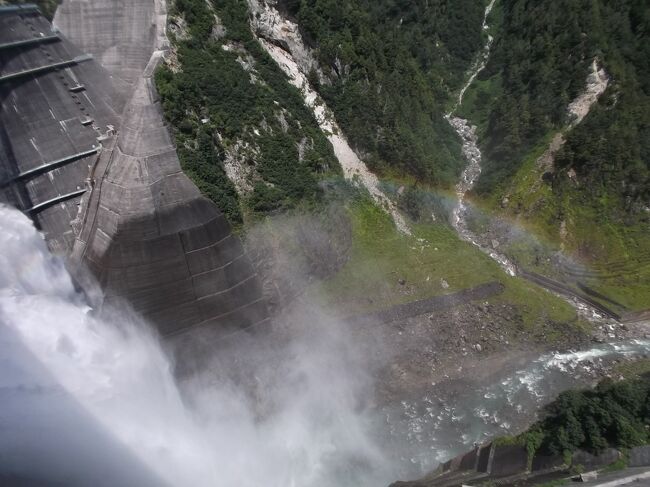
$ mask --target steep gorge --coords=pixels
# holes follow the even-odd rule
[[[178,147],[188,147],[190,152],[181,151],[181,163],[202,187],[226,212],[234,223],[271,213],[320,200],[315,186],[340,174],[331,149],[338,151],[347,177],[351,167],[362,173],[372,193],[391,207],[393,198],[386,198],[371,173],[361,170],[365,164],[376,176],[402,175],[410,180],[451,186],[462,168],[459,142],[443,119],[444,107],[461,72],[465,58],[471,58],[480,41],[481,28],[471,17],[477,12],[475,1],[449,9],[441,2],[384,12],[384,5],[349,2],[335,6],[323,1],[301,6],[280,2],[241,2],[223,0],[209,2],[179,1],[171,8],[174,24],[183,25],[189,35],[174,35],[172,40],[178,61],[160,72],[157,79],[167,117],[174,128]],[[301,89],[287,89],[287,78],[267,52],[260,52],[260,44],[276,56],[290,54],[300,70],[302,79],[292,81]],[[243,191],[233,197],[228,179],[197,165],[192,159],[219,160]],[[331,109],[331,116],[306,112],[319,99]],[[334,23],[342,22],[352,37],[335,42]],[[248,68],[256,72],[250,84],[238,83]],[[215,101],[214,78],[226,96],[220,102]],[[303,87],[312,91],[306,105],[300,97]],[[271,43],[258,44],[250,30],[249,16],[253,33]],[[209,67],[200,60],[207,55],[217,66]],[[434,44],[426,41],[426,35],[440,36]],[[392,212],[402,229],[406,228],[393,207]],[[381,36],[395,36],[394,42],[384,43]],[[337,126],[319,128],[318,123],[329,125],[335,118]],[[193,105],[189,112],[180,109],[182,103]],[[331,146],[327,137],[337,138]]]
[[[134,0],[121,9],[96,0],[65,0],[54,20],[64,34],[95,57],[75,58],[72,67],[0,86],[3,91],[2,120],[11,135],[0,166],[12,178],[4,197],[20,209],[29,209],[23,193],[49,201],[41,186],[66,181],[64,199],[33,215],[54,251],[69,253],[86,296],[71,287],[67,274],[48,260],[41,246],[29,254],[63,285],[61,293],[37,280],[35,297],[29,285],[1,291],[2,304],[13,311],[11,329],[39,351],[64,384],[89,378],[62,373],[97,343],[58,320],[50,333],[34,325],[39,309],[19,320],[20,303],[44,298],[71,312],[75,326],[101,329],[99,346],[123,346],[127,357],[142,355],[159,369],[152,396],[146,396],[150,368],[118,359],[91,364],[116,379],[115,397],[138,397],[134,411],[158,397],[147,417],[165,439],[143,432],[145,446],[123,432],[142,431],[131,416],[115,414],[78,389],[76,398],[137,450],[147,465],[175,483],[215,480],[213,456],[242,460],[223,467],[230,478],[276,485],[339,485],[342,480],[365,486],[415,476],[492,435],[521,431],[533,418],[534,410],[566,387],[590,384],[610,371],[615,361],[638,358],[648,351],[643,325],[583,320],[564,301],[515,275],[536,253],[518,249],[492,226],[494,213],[511,211],[529,185],[498,199],[484,223],[474,204],[494,169],[493,137],[480,96],[504,55],[504,35],[486,27],[489,17],[497,28],[521,18],[502,19],[503,12],[526,16],[503,2],[382,2],[179,0],[171,3]],[[535,189],[553,202],[548,179],[565,177],[583,184],[584,173],[563,167],[575,132],[583,129],[618,84],[601,57],[580,60],[589,71],[588,86],[560,104],[577,115],[564,121],[550,146],[556,155],[535,159]],[[137,329],[126,324],[124,341],[109,330],[138,319],[120,312],[124,302],[153,323],[176,355],[172,364]],[[92,151],[43,167],[42,155],[60,148],[50,134],[59,125],[73,147],[90,140]],[[52,120],[29,111],[31,96],[59,76],[66,88],[43,90]],[[39,237],[20,216],[0,208],[4,223],[28,243]],[[496,196],[530,174],[526,165],[490,189]],[[120,389],[124,365],[135,365],[131,380],[144,396]],[[48,27],[37,13],[11,10],[16,25],[38,18],[38,26]],[[45,62],[47,50],[21,52],[18,60]],[[14,160],[37,167],[37,177],[24,179]],[[21,150],[32,145],[41,159],[24,159]],[[7,265],[7,283],[21,273],[21,266]],[[71,41],[50,39],[64,48],[77,55]],[[185,379],[178,392],[170,368]],[[1,74],[15,76],[9,56]],[[619,104],[617,91],[608,100],[607,111]],[[30,125],[34,118],[43,124],[44,137]],[[185,446],[197,463],[182,463]],[[583,276],[585,270],[570,263],[564,267]],[[495,113],[504,99],[490,99]],[[245,439],[231,447],[221,439]],[[563,228],[575,235],[570,217]],[[23,125],[10,121],[15,111]],[[538,236],[521,231],[530,242]]]

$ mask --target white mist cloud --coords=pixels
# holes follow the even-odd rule
[[[309,487],[387,485],[392,470],[373,438],[368,414],[369,376],[348,332],[310,307],[286,317],[293,325],[279,332],[281,339],[266,333],[234,339],[222,348],[209,372],[183,384],[183,394],[176,385],[168,358],[148,327],[131,316],[122,316],[107,322],[91,317],[60,261],[49,255],[44,242],[26,217],[14,210],[0,206],[0,358],[0,429],[0,478],[35,478],[63,485],[129,485]]]

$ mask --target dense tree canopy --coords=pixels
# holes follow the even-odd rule
[[[463,165],[457,138],[442,116],[451,93],[463,80],[464,74],[483,41],[481,26],[484,4],[473,0],[420,0],[416,1],[394,0],[282,0],[285,11],[297,20],[307,41],[317,50],[319,61],[331,81],[317,88],[333,110],[340,124],[353,145],[365,155],[372,168],[379,171],[405,171],[419,179],[447,186],[455,181]]]
[[[227,151],[236,145],[249,147],[240,153],[240,163],[255,169],[253,189],[245,208],[263,213],[293,206],[299,203],[315,201],[319,195],[318,178],[339,170],[331,147],[296,89],[290,85],[284,74],[253,37],[248,24],[248,12],[245,2],[238,0],[176,0],[171,16],[183,18],[188,30],[174,39],[181,69],[174,73],[170,67],[163,67],[157,72],[156,80],[166,117],[173,127],[182,165],[203,192],[225,212],[233,223],[242,222],[241,203],[233,185],[226,175],[223,166]],[[215,22],[220,22],[224,32],[219,35],[214,34]],[[297,149],[302,143],[303,155]]]
[[[564,392],[544,409],[544,417],[522,436],[536,443],[535,447],[545,453],[562,454],[580,449],[597,453],[609,447],[622,448],[629,448],[650,442],[650,376],[645,378],[631,379],[619,382],[603,381],[594,390],[572,390]]]
[[[558,0],[540,2],[531,0],[501,0],[503,15],[502,25],[498,31],[491,60],[479,80],[499,79],[502,90],[493,97],[485,125],[485,170],[477,189],[481,192],[489,191],[501,181],[514,173],[529,149],[548,133],[566,126],[566,107],[584,88],[589,66],[595,58],[611,76],[610,86],[588,117],[567,135],[567,143],[555,163],[559,169],[573,168],[581,179],[589,181],[584,186],[594,196],[602,197],[606,193],[623,197],[629,208],[636,202],[650,200],[650,11],[647,0]],[[567,171],[557,171],[560,180]]]

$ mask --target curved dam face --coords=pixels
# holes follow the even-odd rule
[[[217,337],[224,332],[249,327],[269,319],[257,276],[240,242],[217,207],[203,196],[181,170],[173,142],[165,124],[152,76],[166,46],[164,1],[144,0],[65,0],[57,13],[54,30],[35,8],[4,7],[0,16],[0,79],[2,134],[0,174],[4,183],[0,199],[30,214],[45,235],[50,249],[65,256],[82,281],[89,275],[100,284],[103,292],[92,305],[99,310],[121,305],[124,301],[155,324],[163,336],[175,336],[190,356],[196,354],[195,346],[206,341],[203,332]]]
[[[0,6],[0,201],[8,203],[28,213],[45,235],[52,251],[61,255],[69,252],[74,244],[75,234],[73,222],[77,217],[81,197],[88,189],[89,172],[102,148],[103,141],[119,121],[119,114],[124,109],[125,98],[119,87],[112,84],[107,73],[90,58],[56,31],[35,7]]]
[[[107,70],[114,80],[121,80],[132,87],[139,78],[150,60],[152,53],[155,49],[163,49],[166,44],[165,28],[166,16],[165,0],[64,0],[57,10],[53,23],[72,42],[85,52],[92,54],[99,64]]]

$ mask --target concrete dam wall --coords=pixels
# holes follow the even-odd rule
[[[109,0],[105,1],[65,0],[57,10],[53,23],[72,42],[85,52],[90,54],[116,79],[121,80],[132,86],[140,77],[149,61],[153,50],[166,48],[165,23],[165,0]]]
[[[86,182],[89,171],[101,149],[103,135],[119,123],[119,114],[124,106],[124,98],[107,79],[107,74],[87,56],[55,31],[34,7],[10,7],[0,8],[0,199],[28,213],[45,235],[52,251],[62,254],[69,252],[74,244],[75,235],[70,222],[76,219],[82,194],[88,189]]]
[[[171,136],[164,122],[152,75],[166,48],[164,2],[151,0],[66,0],[56,14],[54,30],[35,8],[4,7],[0,14],[0,81],[2,133],[0,156],[0,172],[3,183],[1,199],[30,214],[44,233],[52,251],[65,255],[82,282],[88,274],[102,286],[103,294],[93,307],[104,310],[125,300],[137,311],[151,320],[164,336],[172,336],[188,350],[195,350],[188,330],[211,330],[216,337],[222,332],[250,327],[269,319],[256,274],[240,242],[217,207],[201,195],[197,188],[182,172]]]

